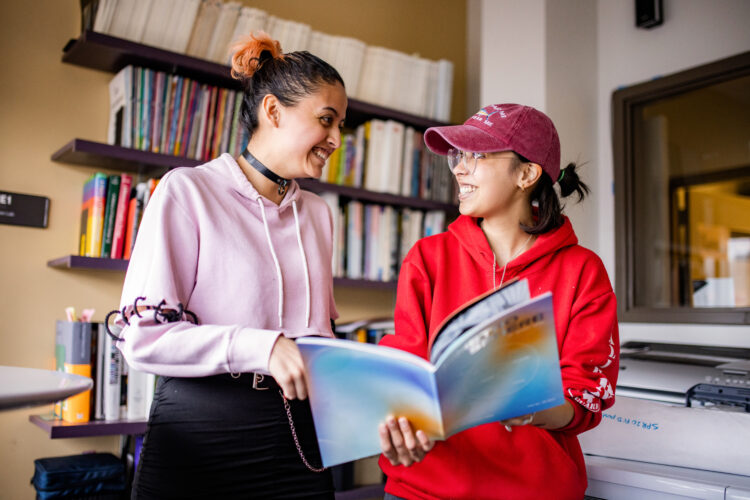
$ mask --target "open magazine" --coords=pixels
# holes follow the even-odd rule
[[[461,431],[478,425],[523,415],[562,404],[564,400],[560,371],[551,292],[529,299],[528,284],[524,279],[477,298],[461,308],[443,323],[431,347],[431,362],[410,353],[392,348],[339,339],[299,338],[297,342],[305,362],[310,401],[323,464],[331,466],[380,453],[378,426],[389,415],[407,417],[415,430],[420,429],[433,439],[443,440]]]

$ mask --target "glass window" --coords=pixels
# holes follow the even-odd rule
[[[617,214],[617,266],[618,300],[621,304],[621,319],[637,321],[700,322],[746,324],[750,316],[750,52],[724,61],[616,92],[612,98],[615,109],[615,151]]]

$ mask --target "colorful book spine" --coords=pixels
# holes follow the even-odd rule
[[[208,111],[206,118],[206,129],[203,144],[203,149],[200,159],[205,161],[211,158],[211,148],[214,129],[217,102],[221,89],[217,87],[212,87],[211,96]]]
[[[185,78],[179,77],[177,81],[176,89],[173,101],[171,104],[171,109],[169,131],[169,136],[165,153],[171,155],[174,148],[182,101],[182,96],[184,91],[186,80]]]
[[[108,257],[116,259],[122,258],[126,229],[128,210],[133,179],[132,176],[123,173],[120,177],[120,182],[116,213],[114,222],[112,244],[111,251]]]
[[[223,120],[228,92],[228,90],[224,88],[220,88],[215,115],[213,119],[213,135],[207,158],[213,158],[219,154],[223,124]]]
[[[64,372],[65,356],[65,344],[63,340],[64,337],[63,332],[62,321],[58,321],[56,324],[55,345],[55,371]],[[53,410],[55,417],[62,420],[62,408],[63,402],[62,400],[55,403]]]
[[[157,72],[155,77],[153,109],[151,129],[151,152],[158,153],[160,152],[161,130],[161,125],[163,117],[163,111],[166,86],[166,74],[163,72]]]
[[[91,358],[91,323],[59,321],[58,326],[61,332],[61,339],[65,349],[64,372],[84,376],[90,378],[92,373]],[[91,408],[90,403],[91,389],[68,398],[62,402],[62,419],[68,422],[80,423],[89,421]]]
[[[180,131],[181,135],[176,146],[174,154],[177,156],[186,156],[191,133],[193,126],[193,122],[196,112],[197,101],[200,94],[199,84],[192,80],[190,88],[190,94],[188,100],[186,111],[185,118]]]
[[[179,155],[186,125],[189,119],[188,113],[190,103],[195,91],[196,82],[185,78],[184,89],[182,96],[180,106],[180,111],[175,132],[174,148],[169,153],[176,156]]]
[[[133,113],[133,146],[136,150],[141,148],[141,128],[142,112],[143,90],[143,84],[142,80],[143,76],[143,68],[137,67],[134,69],[133,82],[134,87],[133,94],[135,98]]]
[[[244,93],[238,91],[235,95],[235,99],[230,134],[230,140],[228,148],[228,152],[233,156],[237,156],[242,152],[238,150],[238,128],[240,125],[241,106]]]
[[[99,346],[103,354],[99,357],[102,361],[101,378],[101,389],[102,399],[101,403],[103,418],[105,420],[116,420],[120,418],[121,383],[123,361],[120,351],[114,344],[113,340],[106,332],[103,324],[99,324],[100,336],[101,341]]]
[[[78,255],[85,256],[87,252],[87,243],[89,227],[89,213],[91,209],[93,186],[89,187],[88,181],[84,186],[83,193],[80,220],[80,228],[78,246]]]
[[[171,75],[166,83],[165,95],[162,112],[163,114],[161,122],[160,143],[160,152],[165,153],[167,150],[169,129],[171,121],[171,114],[174,109],[174,101],[177,84],[179,77],[176,75]]]
[[[112,247],[114,232],[114,226],[120,190],[121,175],[111,175],[108,180],[104,218],[102,234],[101,257],[110,257]]]
[[[129,213],[128,232],[126,239],[124,254],[124,258],[128,259],[132,253],[137,236],[138,231],[145,206],[148,189],[147,182],[140,182],[136,185],[134,198],[131,200],[132,206],[131,204],[132,213]],[[127,252],[127,256],[125,256],[125,252]]]
[[[84,205],[83,209],[87,211],[87,221],[85,255],[89,257],[99,257],[101,253],[102,231],[103,227],[106,198],[107,176],[101,172],[97,172],[88,179],[84,187]]]
[[[136,229],[134,222],[136,218],[136,208],[137,204],[136,193],[136,189],[132,188],[128,203],[128,212],[126,226],[126,232],[123,245],[123,251],[122,258],[126,260],[130,258],[134,240]]]

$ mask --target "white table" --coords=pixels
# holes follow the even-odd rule
[[[53,403],[92,388],[93,382],[91,378],[57,371],[21,367],[5,366],[0,366],[0,410],[43,405]]]

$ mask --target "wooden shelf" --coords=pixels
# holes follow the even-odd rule
[[[29,415],[29,421],[45,431],[49,438],[74,438],[117,435],[137,435],[145,433],[147,421],[145,420],[92,421],[84,423],[73,423],[54,418],[48,415]]]
[[[62,257],[50,260],[46,263],[48,267],[63,269],[83,269],[100,270],[119,271],[123,272],[127,270],[129,260],[117,259],[89,257],[74,255],[67,255]]]
[[[46,266],[59,269],[80,269],[117,271],[122,272],[126,271],[128,266],[128,260],[122,259],[116,259],[89,257],[74,255],[68,255],[54,259],[49,260]],[[395,290],[397,283],[396,281],[376,281],[360,279],[334,278],[334,286],[378,289],[389,290]]]
[[[178,73],[201,82],[236,89],[240,88],[238,82],[231,77],[229,66],[224,65],[174,52],[91,31],[84,31],[79,38],[70,40],[63,49],[63,62],[83,67],[114,73],[128,65],[135,65],[172,73]],[[411,114],[350,98],[348,102],[347,121],[350,125],[361,123],[371,118],[392,119],[423,129],[434,126],[450,125],[447,123]]]
[[[99,167],[158,176],[164,173],[171,167],[183,166],[194,167],[205,162],[188,158],[154,153],[80,139],[74,139],[56,151],[51,157],[53,161],[85,166]],[[371,191],[359,188],[326,183],[313,179],[297,179],[302,188],[316,193],[327,192],[334,192],[348,198],[377,203],[429,210],[433,209],[456,213],[457,209],[454,204]]]
[[[179,166],[196,166],[202,163],[188,158],[154,153],[76,138],[69,142],[52,154],[51,159],[57,162],[129,172],[159,177],[165,173],[169,168]]]

